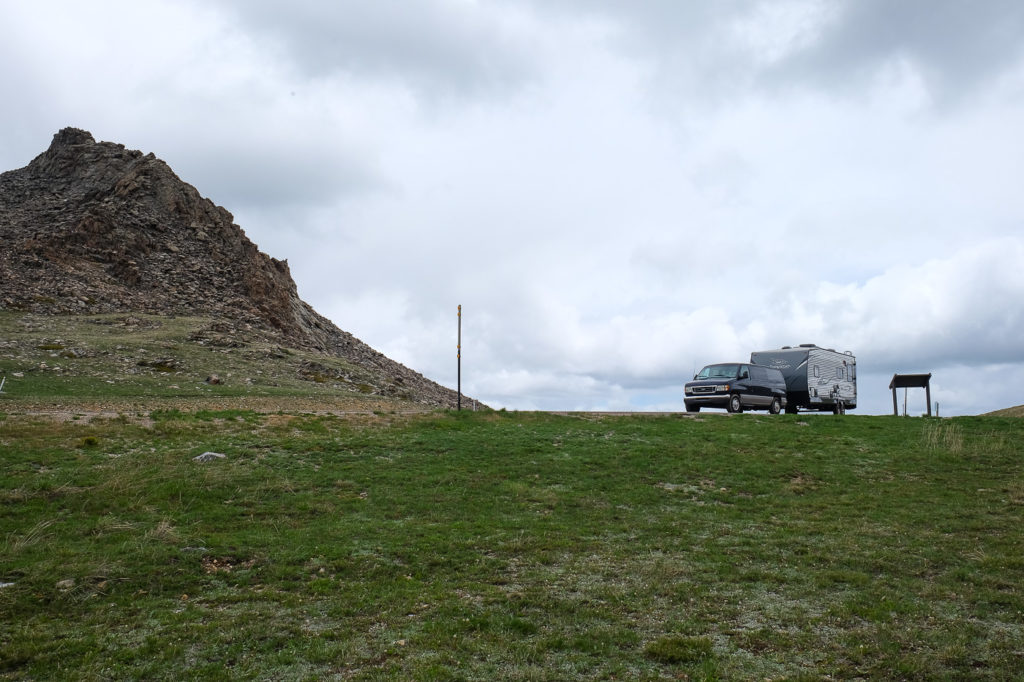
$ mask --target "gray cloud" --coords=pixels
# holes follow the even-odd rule
[[[205,189],[217,203],[273,213],[286,220],[289,212],[303,214],[310,210],[357,195],[386,190],[386,182],[367,161],[341,145],[309,140],[304,143],[280,144],[281,138],[250,138],[243,140],[224,135],[206,145],[186,135],[179,145],[173,145],[165,155],[177,160],[175,167],[192,184]]]
[[[833,20],[826,22],[812,43],[786,57],[767,71],[767,76],[775,83],[803,82],[810,86],[834,90],[863,89],[884,69],[904,62],[917,71],[932,97],[940,103],[959,102],[1019,64],[1024,48],[1021,38],[1024,27],[1024,5],[1013,0],[995,0],[973,3],[956,0],[909,0],[898,2],[882,0],[846,0]]]
[[[272,1],[219,0],[220,5],[230,10],[234,18],[266,37],[265,42],[269,49],[280,49],[293,61],[303,78],[349,74],[359,78],[380,78],[401,83],[427,99],[437,96],[492,93],[529,78],[536,67],[521,36],[516,36],[515,17],[479,5],[439,0],[412,3],[389,0],[368,3],[355,0],[325,3],[314,0],[298,0],[284,4]]]
[[[697,95],[702,104],[725,104],[755,85],[773,93],[793,88],[860,96],[871,89],[879,78],[905,67],[920,79],[935,104],[956,104],[1019,65],[1024,49],[1024,5],[1014,0],[995,0],[973,3],[956,0],[835,0],[730,0],[712,3],[683,3],[666,0],[638,0],[629,4],[605,0],[562,0],[534,4],[538,11],[578,17],[587,15],[607,22],[608,43],[649,62],[658,74],[657,85],[671,90],[680,89],[689,97]]]

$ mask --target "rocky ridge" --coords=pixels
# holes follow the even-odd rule
[[[375,374],[374,393],[437,406],[455,406],[456,393],[393,361],[327,320],[300,299],[286,263],[260,252],[226,210],[203,197],[157,157],[107,142],[98,142],[85,130],[66,128],[56,134],[49,148],[23,168],[0,174],[0,308],[49,315],[123,313],[205,316],[215,319],[207,336],[231,338],[235,344],[250,336],[346,360]]]

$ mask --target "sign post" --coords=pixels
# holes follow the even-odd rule
[[[461,332],[461,303],[458,306],[458,329],[457,354],[458,391],[457,408],[461,412]]]

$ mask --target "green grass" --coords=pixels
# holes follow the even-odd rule
[[[233,329],[214,319],[198,317],[117,314],[47,316],[0,310],[0,377],[6,378],[0,406],[24,400],[57,400],[69,404],[80,401],[166,398],[341,397],[351,400],[381,399],[383,395],[403,396],[388,378],[338,358],[280,346],[279,341],[255,329]],[[207,381],[216,375],[218,382]]]
[[[1024,428],[1019,420],[984,417],[937,420],[884,417],[598,417],[496,412],[335,417],[234,411],[153,411],[146,420],[119,418],[58,422],[10,410],[0,420],[0,581],[0,658],[0,678],[7,679],[794,679],[1012,679],[1024,669]],[[228,457],[201,464],[191,458],[211,449]]]

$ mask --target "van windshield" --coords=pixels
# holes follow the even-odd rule
[[[740,366],[736,364],[721,364],[717,365],[706,366],[697,374],[696,379],[730,378],[731,379],[736,377]]]

